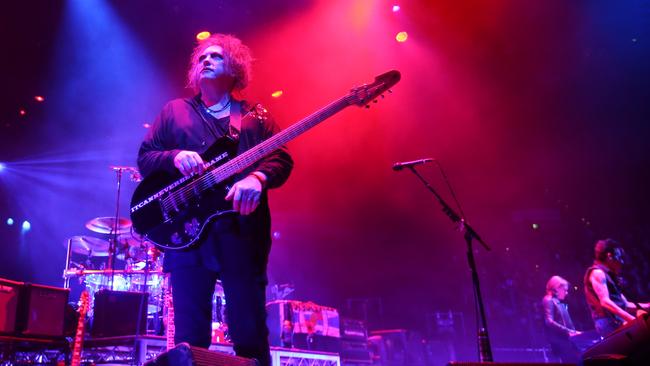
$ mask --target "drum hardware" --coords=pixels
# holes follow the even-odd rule
[[[117,247],[118,251],[117,258],[121,260],[136,262],[150,262],[155,263],[159,260],[161,253],[152,243],[142,238],[135,233],[118,235],[117,240]]]
[[[147,240],[143,238],[135,232],[132,231],[126,234],[122,234],[117,237],[117,241],[121,246],[136,247],[150,248],[154,247],[154,244]]]

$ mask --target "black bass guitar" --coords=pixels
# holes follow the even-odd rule
[[[233,176],[319,123],[351,105],[366,106],[399,81],[401,77],[399,71],[393,70],[376,77],[373,83],[356,87],[348,94],[338,99],[259,144],[235,157],[236,145],[230,138],[219,139],[205,152],[201,155],[207,166],[202,174],[182,177],[180,173],[172,174],[160,171],[150,174],[138,185],[132,197],[130,215],[134,230],[145,239],[151,241],[161,250],[184,249],[195,243],[208,223],[222,215],[233,213],[232,203],[224,199],[229,184]]]

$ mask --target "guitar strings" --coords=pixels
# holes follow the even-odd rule
[[[162,203],[164,210],[168,212],[177,201],[184,203],[195,196],[190,193],[198,186],[200,192],[226,179],[237,172],[244,169],[266,155],[267,150],[274,150],[285,143],[347,106],[349,104],[340,105],[342,101],[347,102],[347,96],[334,102],[301,121],[291,126],[284,131],[264,141],[258,145],[220,167],[205,175],[163,198]],[[283,141],[283,137],[289,137]]]
[[[346,96],[321,109],[304,120],[289,127],[285,131],[268,139],[229,162],[181,188],[177,191],[171,193],[166,197],[162,199],[163,208],[167,211],[173,206],[177,206],[175,203],[180,200],[182,204],[195,196],[190,193],[198,186],[200,193],[217,183],[226,179],[237,172],[244,169],[255,162],[260,158],[266,155],[266,148],[269,147],[275,150],[284,143],[290,140],[347,106],[347,104],[342,106],[340,105],[342,101],[347,101]],[[286,136],[290,137],[283,141],[277,142]]]
[[[351,96],[347,95],[332,102],[309,116],[250,149],[219,167],[209,171],[204,175],[182,187],[176,191],[170,193],[165,197],[161,199],[161,204],[165,212],[169,212],[173,208],[179,207],[176,203],[179,201],[182,205],[198,195],[192,194],[196,189],[200,193],[225,180],[231,176],[251,165],[272,151],[328,118],[351,104],[349,100]]]

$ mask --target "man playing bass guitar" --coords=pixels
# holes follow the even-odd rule
[[[228,303],[227,314],[230,335],[237,355],[257,359],[262,366],[271,365],[265,320],[265,288],[267,284],[266,270],[271,243],[271,225],[267,194],[268,189],[279,187],[286,181],[293,167],[292,159],[284,145],[236,175],[232,185],[223,194],[226,200],[231,201],[234,214],[220,216],[206,226],[197,242],[187,248],[165,251],[164,271],[170,273],[173,295],[175,334],[175,343],[186,342],[192,345],[206,348],[210,346],[212,296],[217,278],[221,279]],[[141,145],[138,156],[138,166],[145,177],[155,172],[179,173],[186,177],[201,176],[207,167],[201,155],[217,140],[226,136],[237,142],[236,153],[240,154],[278,132],[279,128],[265,108],[259,105],[252,105],[242,100],[241,92],[249,82],[251,70],[251,57],[248,47],[231,35],[215,34],[197,44],[192,54],[188,74],[188,84],[195,97],[175,100],[167,103],[153,124]]]

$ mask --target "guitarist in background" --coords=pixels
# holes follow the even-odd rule
[[[228,304],[226,311],[229,322],[229,332],[237,355],[257,359],[262,366],[271,365],[265,307],[266,270],[271,243],[271,225],[267,194],[268,189],[279,187],[286,181],[293,167],[293,161],[286,148],[282,147],[239,174],[225,198],[233,203],[233,209],[238,214],[222,217],[207,226],[200,243],[184,250],[166,251],[163,269],[171,275],[176,343],[183,342],[208,349],[211,341],[211,318],[212,296],[217,278],[221,279]],[[238,155],[280,131],[278,126],[262,106],[249,104],[241,99],[241,92],[248,84],[251,73],[251,55],[248,47],[231,35],[215,34],[197,44],[192,53],[188,73],[188,85],[196,95],[191,98],[173,100],[165,105],[141,145],[138,156],[138,166],[145,176],[156,170],[177,171],[186,176],[204,173],[204,162],[200,155],[219,138],[227,135],[238,139]],[[251,112],[256,118],[243,118]]]
[[[628,301],[621,290],[620,284],[621,280],[619,276],[623,266],[625,254],[621,244],[611,238],[597,241],[594,250],[594,264],[588,268],[584,278],[584,287],[587,303],[590,309],[596,330],[600,336],[604,337],[615,331],[620,326],[635,319],[631,312],[639,312],[648,311],[650,303],[637,303]]]

